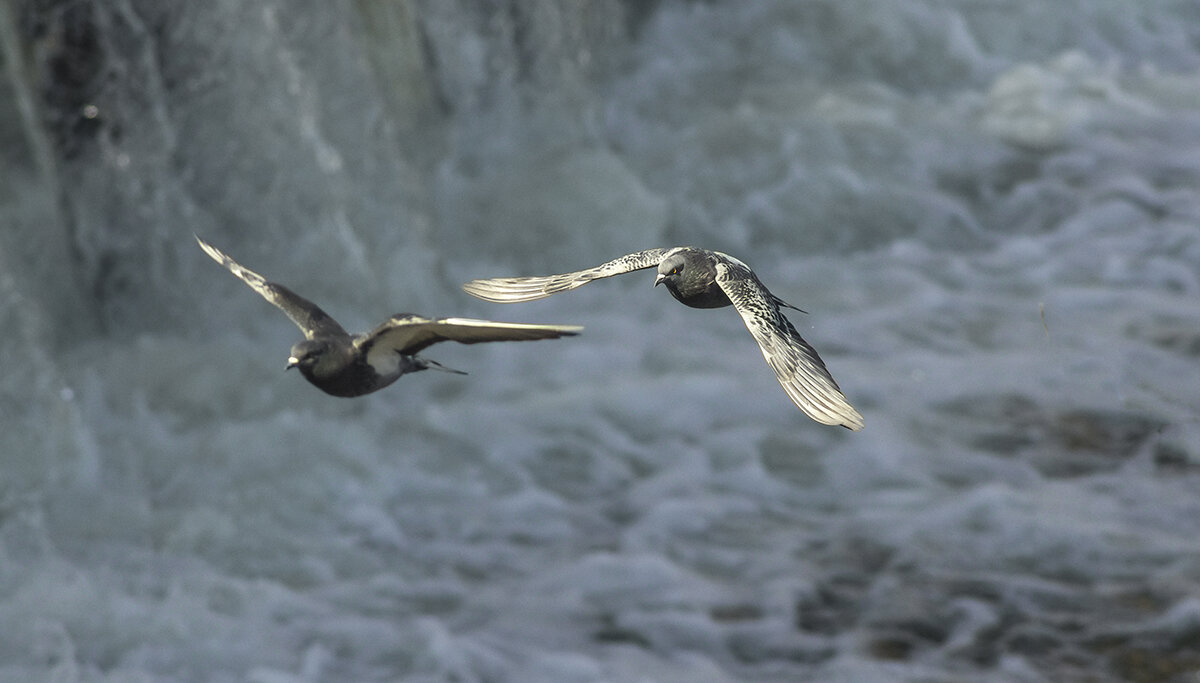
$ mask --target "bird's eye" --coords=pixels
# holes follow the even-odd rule
[[[670,271],[669,275],[676,275],[680,273],[680,267],[675,267]]]

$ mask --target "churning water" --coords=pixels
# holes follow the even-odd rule
[[[20,0],[0,10],[5,79],[0,88],[0,178],[0,681],[479,681],[1192,681],[1200,667],[1200,10],[1194,2],[785,0],[754,2],[217,2]],[[721,249],[751,264],[774,293],[810,312],[791,316],[867,421],[860,434],[812,423],[788,402],[733,310],[684,309],[641,271],[534,303],[499,307],[469,298],[457,286],[468,278],[572,271],[645,247],[679,244]],[[332,399],[282,369],[296,328],[196,248],[193,232],[314,300],[354,331],[398,312],[586,325],[580,338],[525,344],[431,347],[425,355],[471,374],[419,373],[365,399]]]

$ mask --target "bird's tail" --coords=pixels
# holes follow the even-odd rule
[[[772,294],[771,295],[773,299],[776,304],[782,307],[788,308],[807,314],[808,312],[787,302]]]
[[[422,369],[434,369],[454,374],[467,375],[467,372],[451,368],[429,359],[423,358],[416,358],[422,365]]]

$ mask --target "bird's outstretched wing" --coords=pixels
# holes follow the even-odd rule
[[[307,339],[313,339],[316,335],[348,336],[344,329],[332,318],[316,305],[281,285],[267,281],[260,275],[242,266],[227,255],[196,236],[198,244],[209,256],[222,265],[260,295],[285,313],[302,331]]]
[[[464,284],[463,290],[475,297],[492,302],[511,303],[535,300],[576,288],[594,280],[657,266],[673,248],[655,248],[629,254],[592,268],[568,273],[546,276],[476,279]]]
[[[815,350],[800,335],[780,310],[778,300],[765,288],[752,271],[741,262],[724,259],[717,264],[716,281],[733,304],[789,398],[812,419],[823,424],[840,425],[855,431],[864,428],[863,418],[848,402]]]
[[[505,341],[525,341],[556,338],[577,335],[583,328],[579,326],[523,324],[459,318],[441,318],[433,319],[411,314],[398,314],[378,326],[372,331],[357,338],[354,343],[359,349],[368,354],[382,350],[389,350],[405,355],[414,355],[430,345],[444,341],[453,341],[465,344]]]

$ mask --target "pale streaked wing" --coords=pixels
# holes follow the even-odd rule
[[[446,318],[432,319],[410,314],[395,315],[371,331],[355,340],[355,344],[359,349],[369,352],[383,347],[405,355],[414,355],[430,345],[444,341],[453,341],[465,344],[506,341],[524,341],[559,338],[578,334],[583,328],[579,326],[523,324],[459,318]]]
[[[579,287],[591,281],[656,266],[675,248],[655,248],[629,254],[592,268],[568,273],[546,276],[498,278],[472,280],[462,286],[463,290],[475,297],[492,302],[511,303],[535,300]]]
[[[716,280],[733,304],[786,393],[796,406],[817,422],[832,425],[841,425],[856,431],[864,428],[863,418],[847,401],[817,353],[798,333],[780,310],[776,299],[747,267],[739,262],[722,262],[717,265]]]
[[[339,324],[316,305],[281,285],[267,281],[260,275],[242,266],[227,255],[196,236],[199,245],[209,256],[222,265],[265,299],[283,311],[302,331],[307,339],[313,339],[317,334],[324,335],[349,336]]]

